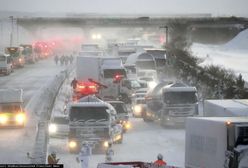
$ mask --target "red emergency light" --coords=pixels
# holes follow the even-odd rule
[[[116,83],[120,83],[121,79],[122,81],[123,75],[116,74],[114,77],[114,78],[113,82]]]
[[[97,93],[98,91],[97,87],[94,83],[90,82],[78,82],[76,90],[78,91],[76,92],[79,92],[85,95],[88,95]]]

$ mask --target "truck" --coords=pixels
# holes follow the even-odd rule
[[[248,99],[223,99],[221,100],[204,100],[203,107],[203,115],[206,117],[233,117],[244,116],[248,116]]]
[[[117,99],[118,97],[122,97],[122,100],[126,102],[130,100],[132,93],[132,86],[127,86],[126,77],[126,72],[124,67],[121,62],[120,58],[104,57],[96,57],[82,56],[78,56],[76,62],[76,78],[78,82],[78,87],[74,91],[75,95],[80,95],[76,97],[92,94],[96,94],[103,98],[108,98]],[[85,95],[86,90],[90,92]]]
[[[108,88],[102,90],[101,93],[102,97],[111,98],[115,99],[119,97],[123,97],[121,98],[126,102],[128,98],[127,91],[128,93],[129,88],[123,88],[121,84],[122,79],[126,79],[126,72],[124,67],[120,58],[113,57],[109,57],[107,58],[102,58],[100,70],[101,70],[102,77],[101,82],[102,83],[108,87]]]
[[[19,67],[24,67],[25,62],[25,58],[24,57],[21,53],[20,47],[6,47],[5,49],[5,53],[10,55],[12,62],[12,64],[14,68]]]
[[[10,56],[10,55],[3,53],[0,52],[0,74],[8,75],[12,72],[13,72],[12,60]]]
[[[248,163],[248,117],[188,117],[186,123],[186,132],[185,155],[185,167],[189,168],[243,168],[247,167]]]
[[[186,117],[189,117],[198,115],[198,101],[197,90],[195,87],[187,86],[186,84],[178,82],[171,84],[167,85],[167,82],[161,82],[153,89],[147,93],[146,98],[147,110],[143,113],[143,117],[144,121],[151,121],[155,119],[159,119],[162,126],[173,125],[183,125],[185,122]]]
[[[23,107],[23,90],[21,89],[0,89],[0,127],[20,127],[20,128],[25,126],[26,118],[26,114]]]
[[[87,102],[91,99],[89,96],[83,98],[80,102],[75,103],[71,103],[68,107],[69,113],[69,136],[68,134],[69,151],[72,153],[77,153],[80,151],[82,143],[86,142],[92,146],[93,152],[98,153],[105,152],[108,147],[109,142],[122,143],[123,136],[122,129],[116,122],[115,118],[116,112],[114,108],[109,104],[100,100],[96,101],[95,100]]]
[[[33,46],[30,44],[21,44],[20,46],[21,50],[21,54],[24,56],[25,62],[30,63],[35,63],[37,59],[35,56],[34,52],[33,51]]]

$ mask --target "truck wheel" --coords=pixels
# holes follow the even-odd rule
[[[168,126],[166,125],[166,121],[163,116],[160,121],[160,125],[163,127],[164,127]]]
[[[154,121],[150,118],[148,118],[146,112],[143,112],[142,115],[143,121],[146,122],[151,122]]]
[[[122,94],[121,97],[121,99],[124,103],[129,104],[131,101],[127,95],[126,94]]]
[[[122,144],[123,140],[123,135],[122,135],[120,140],[117,141],[118,144]]]

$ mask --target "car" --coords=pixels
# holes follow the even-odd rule
[[[66,116],[60,115],[62,116],[53,116],[50,121],[49,125],[48,129],[49,127],[49,136],[52,137],[66,137],[68,136],[69,128],[69,120],[67,116]]]
[[[125,103],[121,101],[106,101],[114,107],[117,113],[116,117],[117,121],[117,123],[122,125],[123,129],[123,132],[126,132],[129,128],[130,130],[131,125],[129,121],[129,117],[127,108]]]

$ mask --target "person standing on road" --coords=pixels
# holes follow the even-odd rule
[[[62,66],[64,65],[65,57],[63,54],[60,58],[61,67]]]
[[[89,156],[90,158],[92,151],[91,153],[91,149],[90,145],[89,145],[85,142],[84,142],[80,152],[79,151],[79,155],[76,159],[78,163],[79,161],[81,164],[81,168],[89,168]]]
[[[163,155],[162,154],[158,154],[157,159],[154,163],[155,166],[158,167],[163,167],[167,165],[167,164],[163,159]]]
[[[57,153],[53,152],[49,155],[48,154],[47,162],[48,160],[48,164],[57,164],[58,163],[60,159],[58,159],[56,158],[56,154]]]
[[[59,58],[57,57],[59,56],[55,55],[54,60],[57,66]]]
[[[74,63],[73,62],[73,56],[71,54],[69,60],[70,60],[70,64]]]
[[[108,144],[108,148],[106,152],[106,160],[105,158],[106,162],[111,162],[113,160],[114,150],[112,148],[112,144],[110,141]]]
[[[71,87],[74,89],[76,89],[78,81],[77,82],[76,78],[74,78],[71,83]]]

